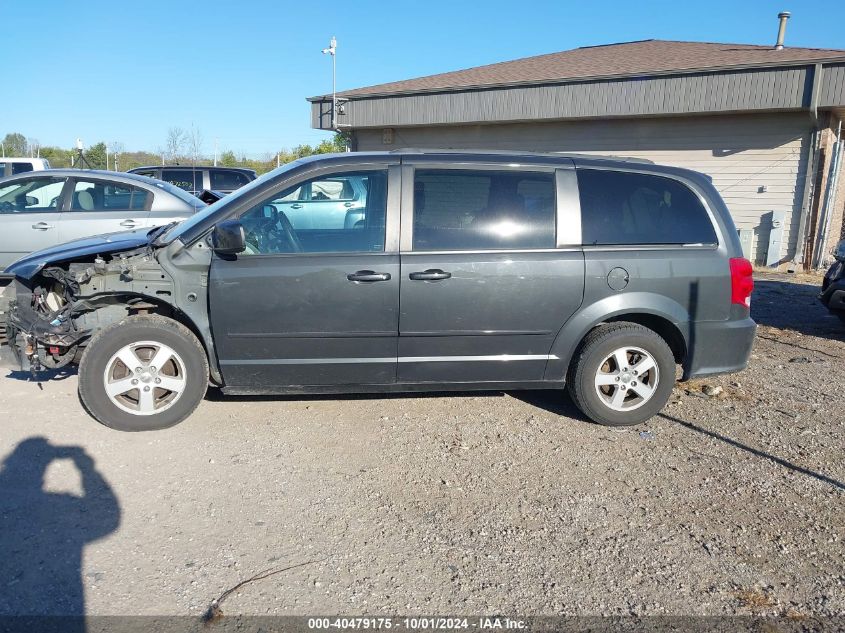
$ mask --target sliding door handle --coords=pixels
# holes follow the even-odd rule
[[[430,269],[420,272],[413,272],[408,275],[411,280],[436,281],[447,279],[451,277],[451,273],[443,271],[439,269]]]

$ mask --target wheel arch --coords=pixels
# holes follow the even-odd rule
[[[628,321],[651,329],[667,342],[677,363],[683,364],[688,356],[689,314],[681,304],[667,297],[652,293],[639,292],[615,294],[596,301],[581,309],[567,321],[558,333],[550,351],[550,359],[546,367],[545,377],[547,381],[561,382],[565,381],[573,356],[586,337],[596,328],[608,323]]]
[[[136,293],[128,293],[115,292],[98,295],[97,300],[112,300],[99,306],[84,316],[86,321],[91,321],[90,315],[95,316],[96,323],[92,325],[91,332],[92,336],[101,329],[128,316],[147,314],[154,314],[171,319],[185,326],[195,336],[202,346],[206,356],[212,380],[219,385],[223,383],[214,355],[200,329],[191,317],[170,303],[160,298]],[[109,314],[110,309],[119,306],[124,308],[126,313],[119,316],[115,313]]]

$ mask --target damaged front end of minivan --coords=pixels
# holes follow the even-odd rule
[[[5,292],[7,302],[6,335],[9,345],[3,363],[19,370],[34,373],[62,368],[71,363],[78,363],[89,340],[103,327],[135,314],[161,314],[182,322],[195,332],[201,341],[211,341],[207,327],[196,328],[195,322],[206,323],[206,298],[209,250],[202,245],[188,250],[179,242],[163,245],[154,244],[155,231],[147,235],[134,233],[94,238],[64,245],[60,252],[42,251],[13,264],[7,271],[16,274],[15,279]],[[173,254],[178,263],[171,260]]]

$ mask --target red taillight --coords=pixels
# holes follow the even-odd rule
[[[731,276],[731,303],[750,307],[752,293],[754,284],[753,279],[753,269],[751,264],[746,258],[733,258],[729,261]]]

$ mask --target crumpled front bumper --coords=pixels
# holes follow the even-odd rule
[[[22,348],[23,342],[23,338],[18,331],[11,326],[7,326],[6,335],[8,343],[0,345],[0,368],[8,369],[16,371],[30,371],[30,362]]]

